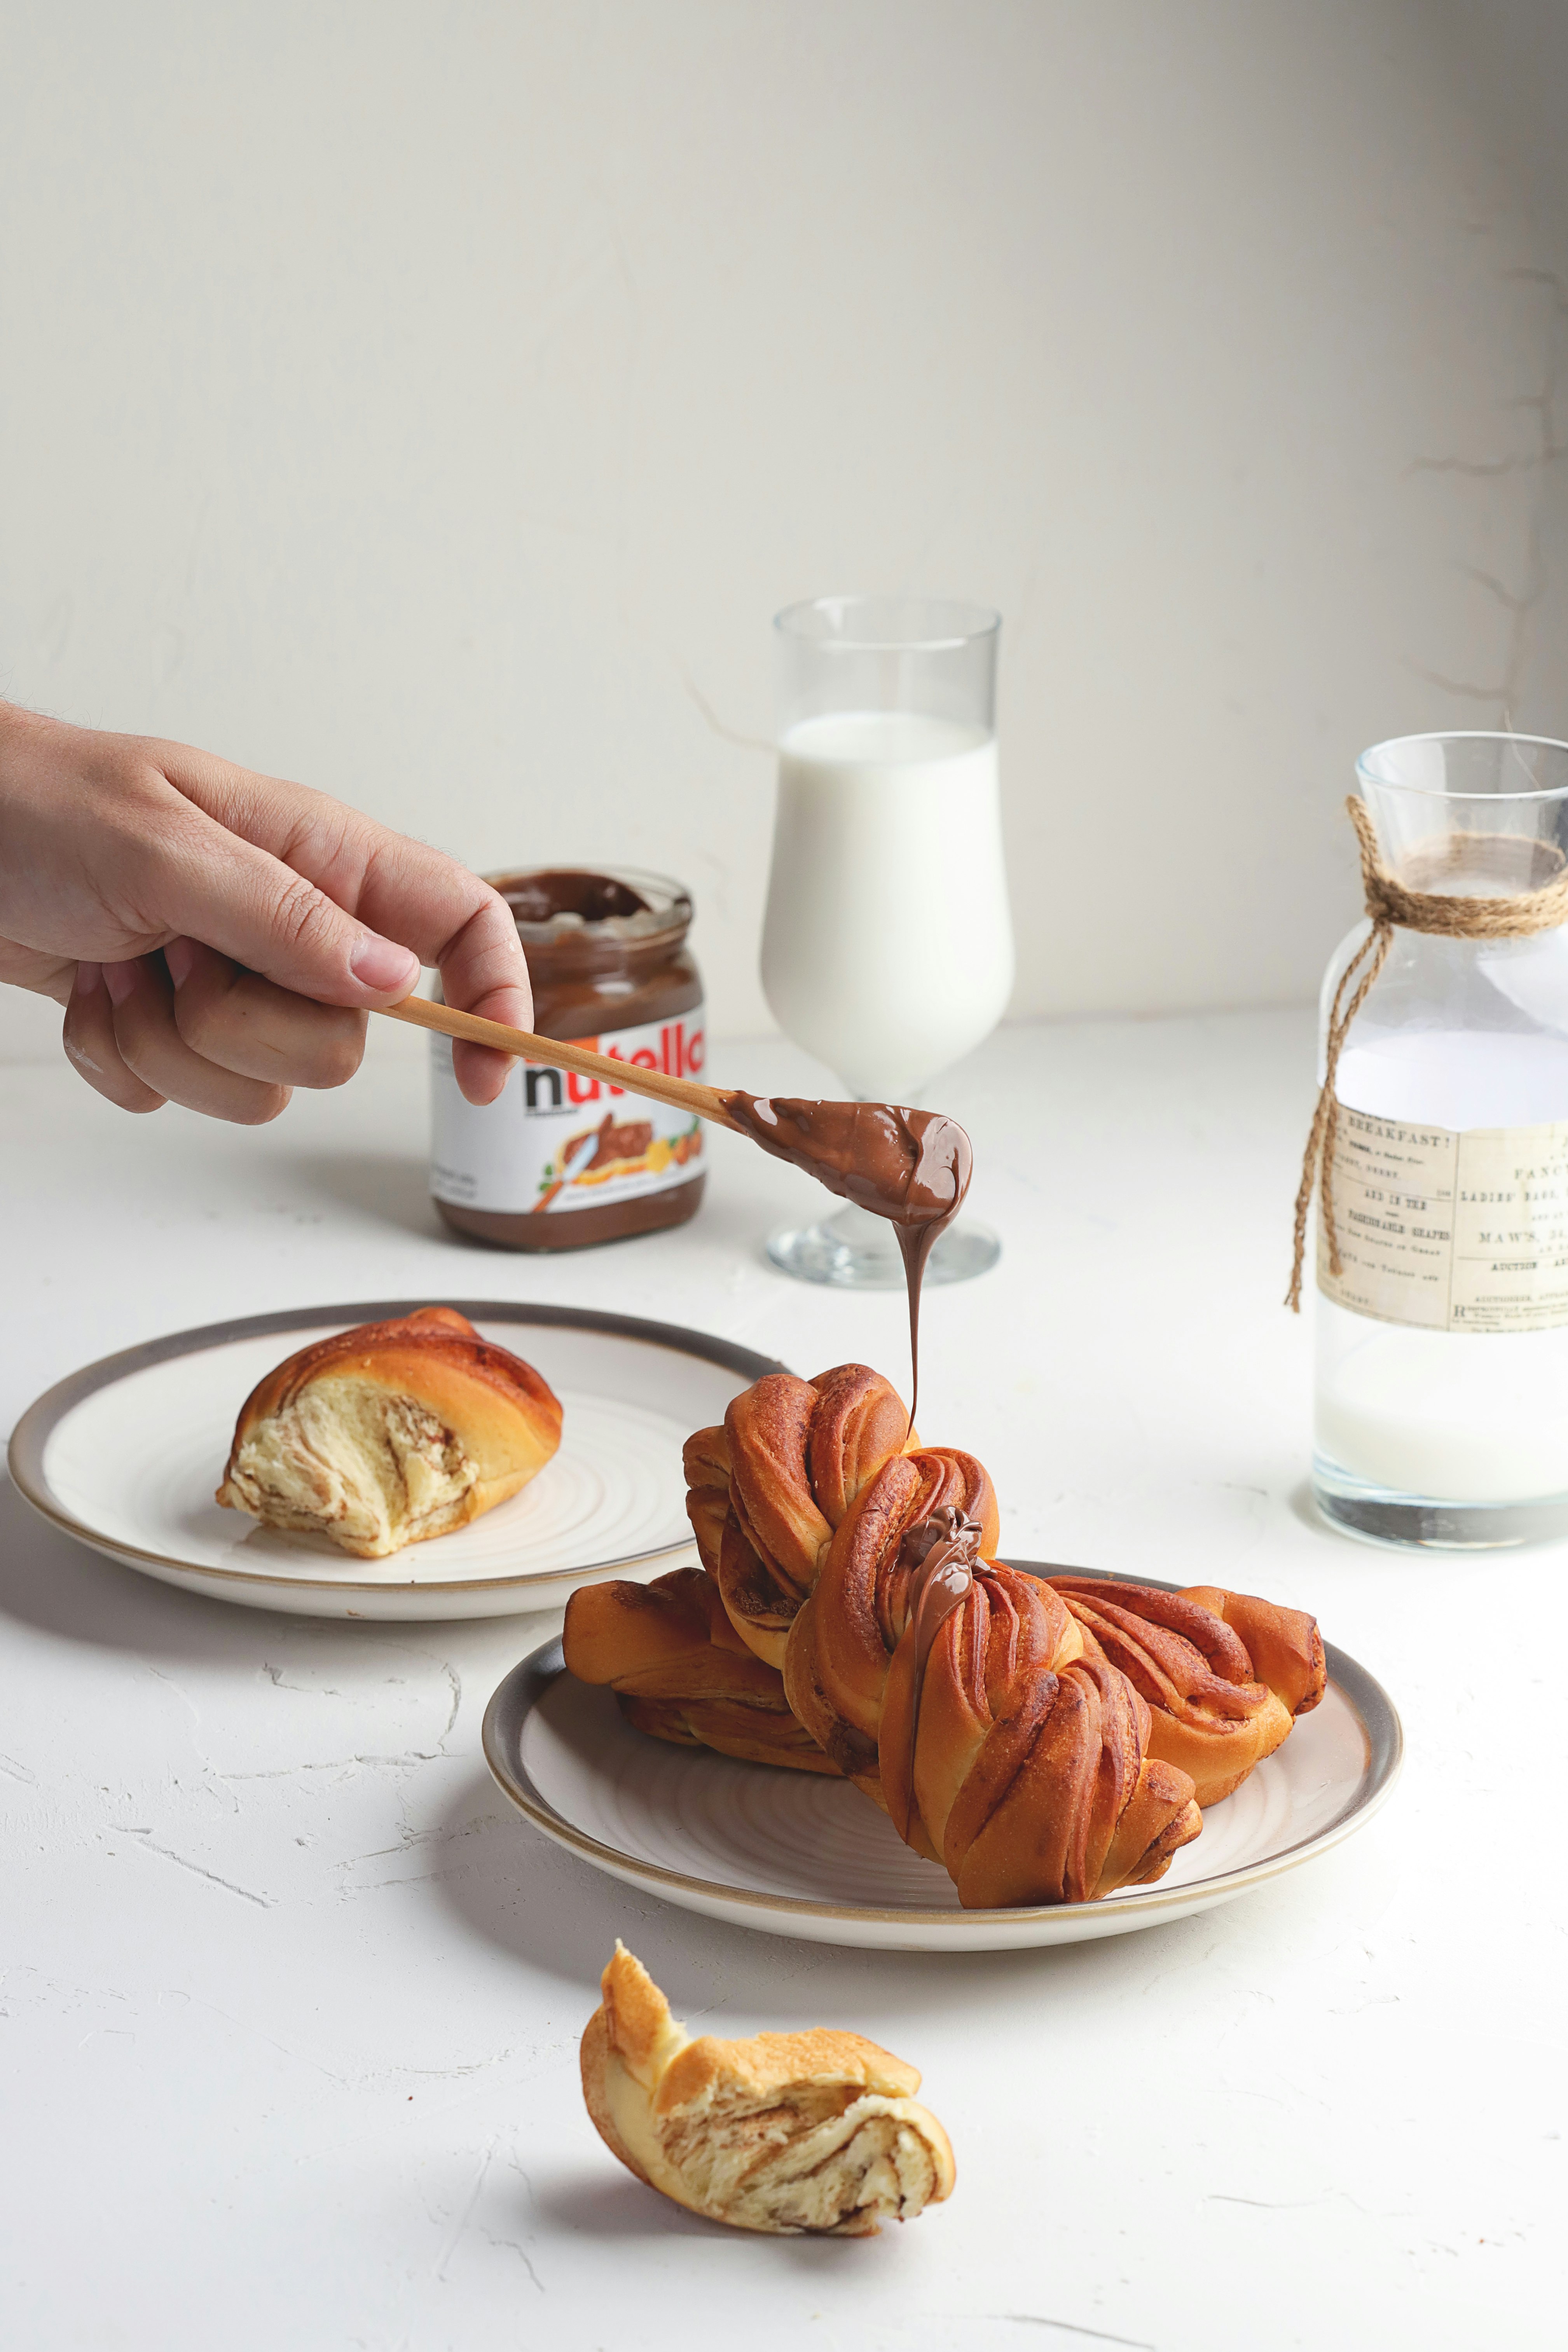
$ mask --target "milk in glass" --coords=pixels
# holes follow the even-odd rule
[[[987,1035],[1006,1006],[1015,967],[1003,866],[995,736],[986,728],[916,711],[850,710],[798,719],[780,738],[777,814],[761,971],[769,1003],[787,1034],[831,1067],[858,1097],[907,1101]]]

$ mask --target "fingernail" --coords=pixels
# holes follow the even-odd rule
[[[102,971],[100,963],[81,961],[78,963],[74,992],[79,996],[86,996],[95,992],[102,985]]]
[[[367,987],[381,992],[395,988],[411,989],[416,982],[419,971],[418,961],[409,950],[374,933],[365,932],[351,958],[351,969],[357,979]]]
[[[175,990],[184,986],[194,965],[194,950],[190,941],[182,937],[170,941],[163,950],[163,960]]]
[[[138,968],[134,961],[110,962],[102,966],[102,977],[112,1003],[117,1007],[122,1005],[133,992],[137,982]]]

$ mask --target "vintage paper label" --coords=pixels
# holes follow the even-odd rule
[[[455,1083],[450,1040],[432,1035],[432,1193],[446,1202],[489,1211],[554,1214],[638,1198],[692,1181],[703,1172],[701,1123],[689,1113],[651,1101],[605,1082],[526,1062],[515,1067],[497,1102],[481,1108],[468,1104]],[[673,1019],[574,1041],[618,1061],[678,1076],[698,1076],[705,1064],[704,1014],[701,1005]]]
[[[1379,1320],[1437,1330],[1486,1333],[1542,1330],[1568,1323],[1568,1121],[1520,1129],[1479,1129],[1461,1131],[1381,1118],[1340,1106],[1333,1170],[1333,1206],[1342,1271],[1337,1277],[1330,1270],[1323,1219],[1318,1221],[1318,1286],[1323,1294],[1345,1308]]]

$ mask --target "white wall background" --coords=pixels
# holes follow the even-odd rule
[[[785,600],[841,586],[931,586],[1005,609],[1004,757],[1024,1016],[1302,1000],[1354,904],[1341,800],[1354,751],[1382,734],[1458,723],[1568,732],[1568,529],[1562,146],[1568,24],[1541,0],[56,0],[0,10],[0,692],[86,722],[177,736],[331,790],[480,866],[567,855],[643,861],[690,881],[720,1033],[766,1026],[754,966],[771,818],[769,615]],[[12,1003],[0,1031],[14,1052],[53,1051],[54,1012]]]

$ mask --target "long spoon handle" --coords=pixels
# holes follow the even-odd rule
[[[587,1050],[574,1043],[547,1038],[421,998],[410,997],[395,1004],[375,1009],[393,1018],[452,1037],[482,1045],[544,1065],[561,1067],[740,1130],[717,1089]]]

